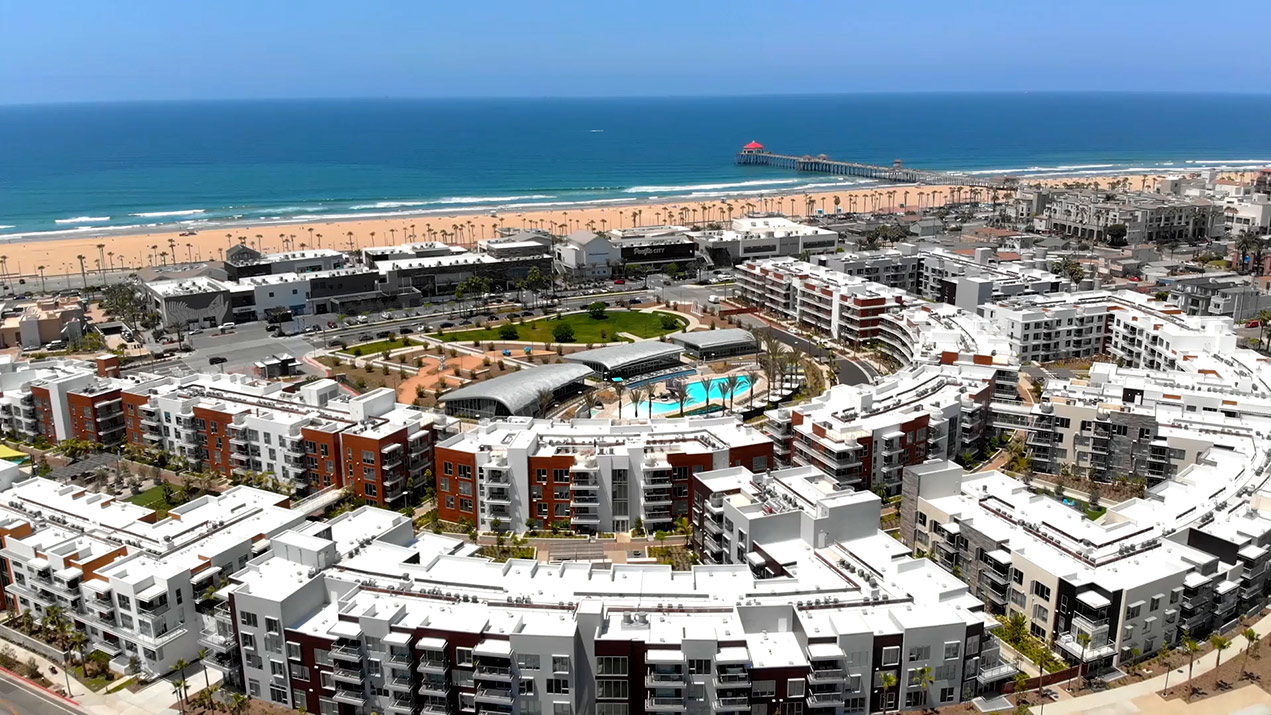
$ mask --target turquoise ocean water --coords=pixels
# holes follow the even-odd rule
[[[451,214],[460,210],[513,212],[535,208],[662,199],[704,200],[769,192],[828,191],[853,185],[850,180],[734,165],[735,151],[755,139],[774,151],[882,163],[898,158],[922,168],[1037,176],[1093,176],[1124,171],[1184,171],[1206,166],[1250,168],[1271,164],[1271,137],[1264,120],[1271,115],[1271,96],[1167,94],[888,94],[728,98],[469,100],[354,100],[17,106],[0,107],[0,236],[44,232],[135,232],[175,223],[196,229],[240,222],[296,223],[339,218]]]

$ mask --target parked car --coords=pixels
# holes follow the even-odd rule
[[[616,285],[625,285],[626,282],[625,279],[616,279],[612,282]]]
[[[454,327],[455,323],[447,321],[440,324],[440,328],[447,328]]]
[[[334,329],[338,327],[338,325],[336,321],[328,321],[327,326],[330,329]]]
[[[414,332],[412,328],[407,326],[400,328],[399,332],[404,335],[405,334],[410,334]]]

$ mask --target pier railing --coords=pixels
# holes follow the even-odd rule
[[[807,172],[858,177],[890,182],[979,187],[989,189],[1014,189],[1018,181],[1012,177],[985,177],[904,167],[900,165],[884,166],[834,160],[824,156],[798,156],[778,154],[765,151],[742,151],[737,156],[737,164],[769,166]]]

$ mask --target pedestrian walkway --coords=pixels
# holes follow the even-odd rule
[[[155,681],[150,685],[134,693],[124,689],[109,695],[92,691],[71,676],[69,695],[83,711],[95,715],[172,715],[178,713],[176,696],[173,690],[172,682],[177,676],[170,676]],[[4,644],[12,648],[17,659],[24,663],[31,659],[35,661],[41,672],[53,685],[52,689],[58,692],[65,692],[67,687],[67,676],[62,667],[42,656],[5,640]],[[215,669],[205,669],[201,663],[195,663],[186,669],[185,677],[191,694],[204,689],[207,683],[218,685],[222,679],[222,673]]]
[[[1156,677],[1104,691],[1073,698],[1066,698],[1047,706],[1047,711],[1056,715],[1068,713],[1101,713],[1108,715],[1115,713],[1161,712],[1163,700],[1159,697],[1147,698],[1147,706],[1142,709],[1138,705],[1140,696],[1151,695],[1165,688],[1166,675]],[[1192,677],[1197,677],[1215,668],[1219,657],[1219,651],[1211,651],[1195,660]],[[1188,668],[1185,664],[1169,673],[1170,689],[1184,684]],[[1232,638],[1228,657],[1243,650],[1248,643],[1242,635],[1237,635]],[[1254,631],[1264,636],[1271,628],[1271,616],[1266,616],[1253,625]],[[1194,712],[1228,712],[1224,710],[1209,710],[1201,707]]]

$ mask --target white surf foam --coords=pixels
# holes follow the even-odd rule
[[[130,216],[146,218],[172,217],[181,216],[191,216],[205,213],[205,209],[189,209],[186,210],[134,213]]]
[[[54,222],[58,224],[91,223],[108,221],[112,218],[109,216],[99,217],[83,216],[76,217],[61,219],[56,219]]]
[[[689,185],[643,186],[636,186],[625,189],[625,193],[676,193],[727,189],[738,187],[773,185],[785,185],[799,183],[803,179],[774,179],[772,180],[755,180],[738,182]]]

